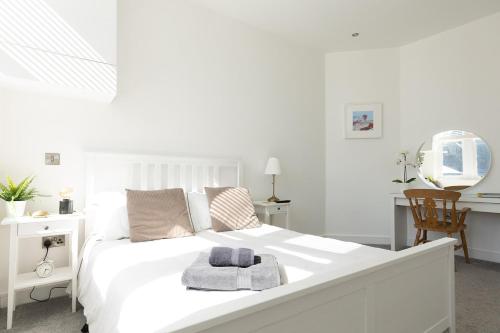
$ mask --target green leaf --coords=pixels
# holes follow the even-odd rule
[[[415,178],[411,178],[407,180],[406,183],[410,183],[415,181],[417,179]]]
[[[38,196],[38,192],[34,189],[29,189],[29,190],[25,192],[23,197],[23,201],[26,201],[31,200]]]
[[[12,179],[8,176],[7,177],[7,181],[10,191],[14,192],[16,188],[16,186]]]
[[[397,183],[402,183],[404,182],[399,179],[395,179],[393,180],[392,181],[392,182]]]
[[[10,190],[2,183],[0,183],[0,190],[3,192],[7,192]]]
[[[32,177],[26,177],[18,186],[18,188],[15,194],[15,200],[24,201],[30,199],[26,199],[26,191],[31,184],[34,178]]]

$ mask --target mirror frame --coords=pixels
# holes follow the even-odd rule
[[[471,131],[465,130],[458,130],[455,129],[451,130],[444,130],[432,135],[431,140],[432,140],[434,136],[443,133],[457,131],[465,132],[470,133],[474,135],[478,138],[482,140],[488,149],[489,155],[489,164],[487,173],[477,182],[475,184],[463,189],[459,190],[453,190],[460,192],[470,189],[478,185],[483,182],[486,177],[490,174],[493,163],[493,156],[491,148],[487,141],[480,136]],[[444,190],[444,188],[437,187],[436,185],[426,179],[423,175],[420,166],[417,170],[417,174],[420,180],[427,186],[433,189],[439,189]],[[423,150],[425,143],[424,143],[417,153],[418,155]],[[433,148],[431,142],[431,150]]]

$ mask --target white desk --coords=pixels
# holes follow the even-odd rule
[[[390,223],[391,229],[391,250],[399,250],[407,246],[407,227],[408,223],[407,218],[407,209],[410,205],[408,200],[403,193],[394,193],[390,195],[391,201],[391,219]],[[459,201],[457,204],[457,209],[462,209],[463,207],[467,207],[471,208],[472,212],[480,212],[500,214],[500,199],[496,198],[481,198],[471,194],[463,194]]]

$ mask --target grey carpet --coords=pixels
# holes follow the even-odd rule
[[[456,257],[456,309],[457,333],[500,333],[500,264],[474,260],[471,265],[466,265],[462,257]],[[66,297],[60,297],[45,303],[33,303],[20,306],[16,309],[13,329],[7,332],[12,333],[75,333],[79,332],[84,323],[83,313],[81,308],[75,313],[71,313],[70,306],[70,299]],[[6,323],[6,310],[2,309],[0,313],[0,333],[6,333],[5,327]]]
[[[472,260],[470,265],[466,264],[462,257],[456,257],[456,311],[457,333],[500,333],[500,264],[476,260]]]
[[[71,300],[67,297],[57,297],[45,303],[32,303],[18,306],[14,314],[13,329],[6,331],[6,309],[2,309],[0,316],[0,333],[7,333],[68,333],[79,332],[85,321],[82,308],[78,306],[78,311],[74,313],[71,312]]]

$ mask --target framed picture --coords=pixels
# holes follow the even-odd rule
[[[352,139],[374,138],[378,138],[382,137],[382,104],[347,104],[345,108],[345,119],[344,130],[345,138]]]

